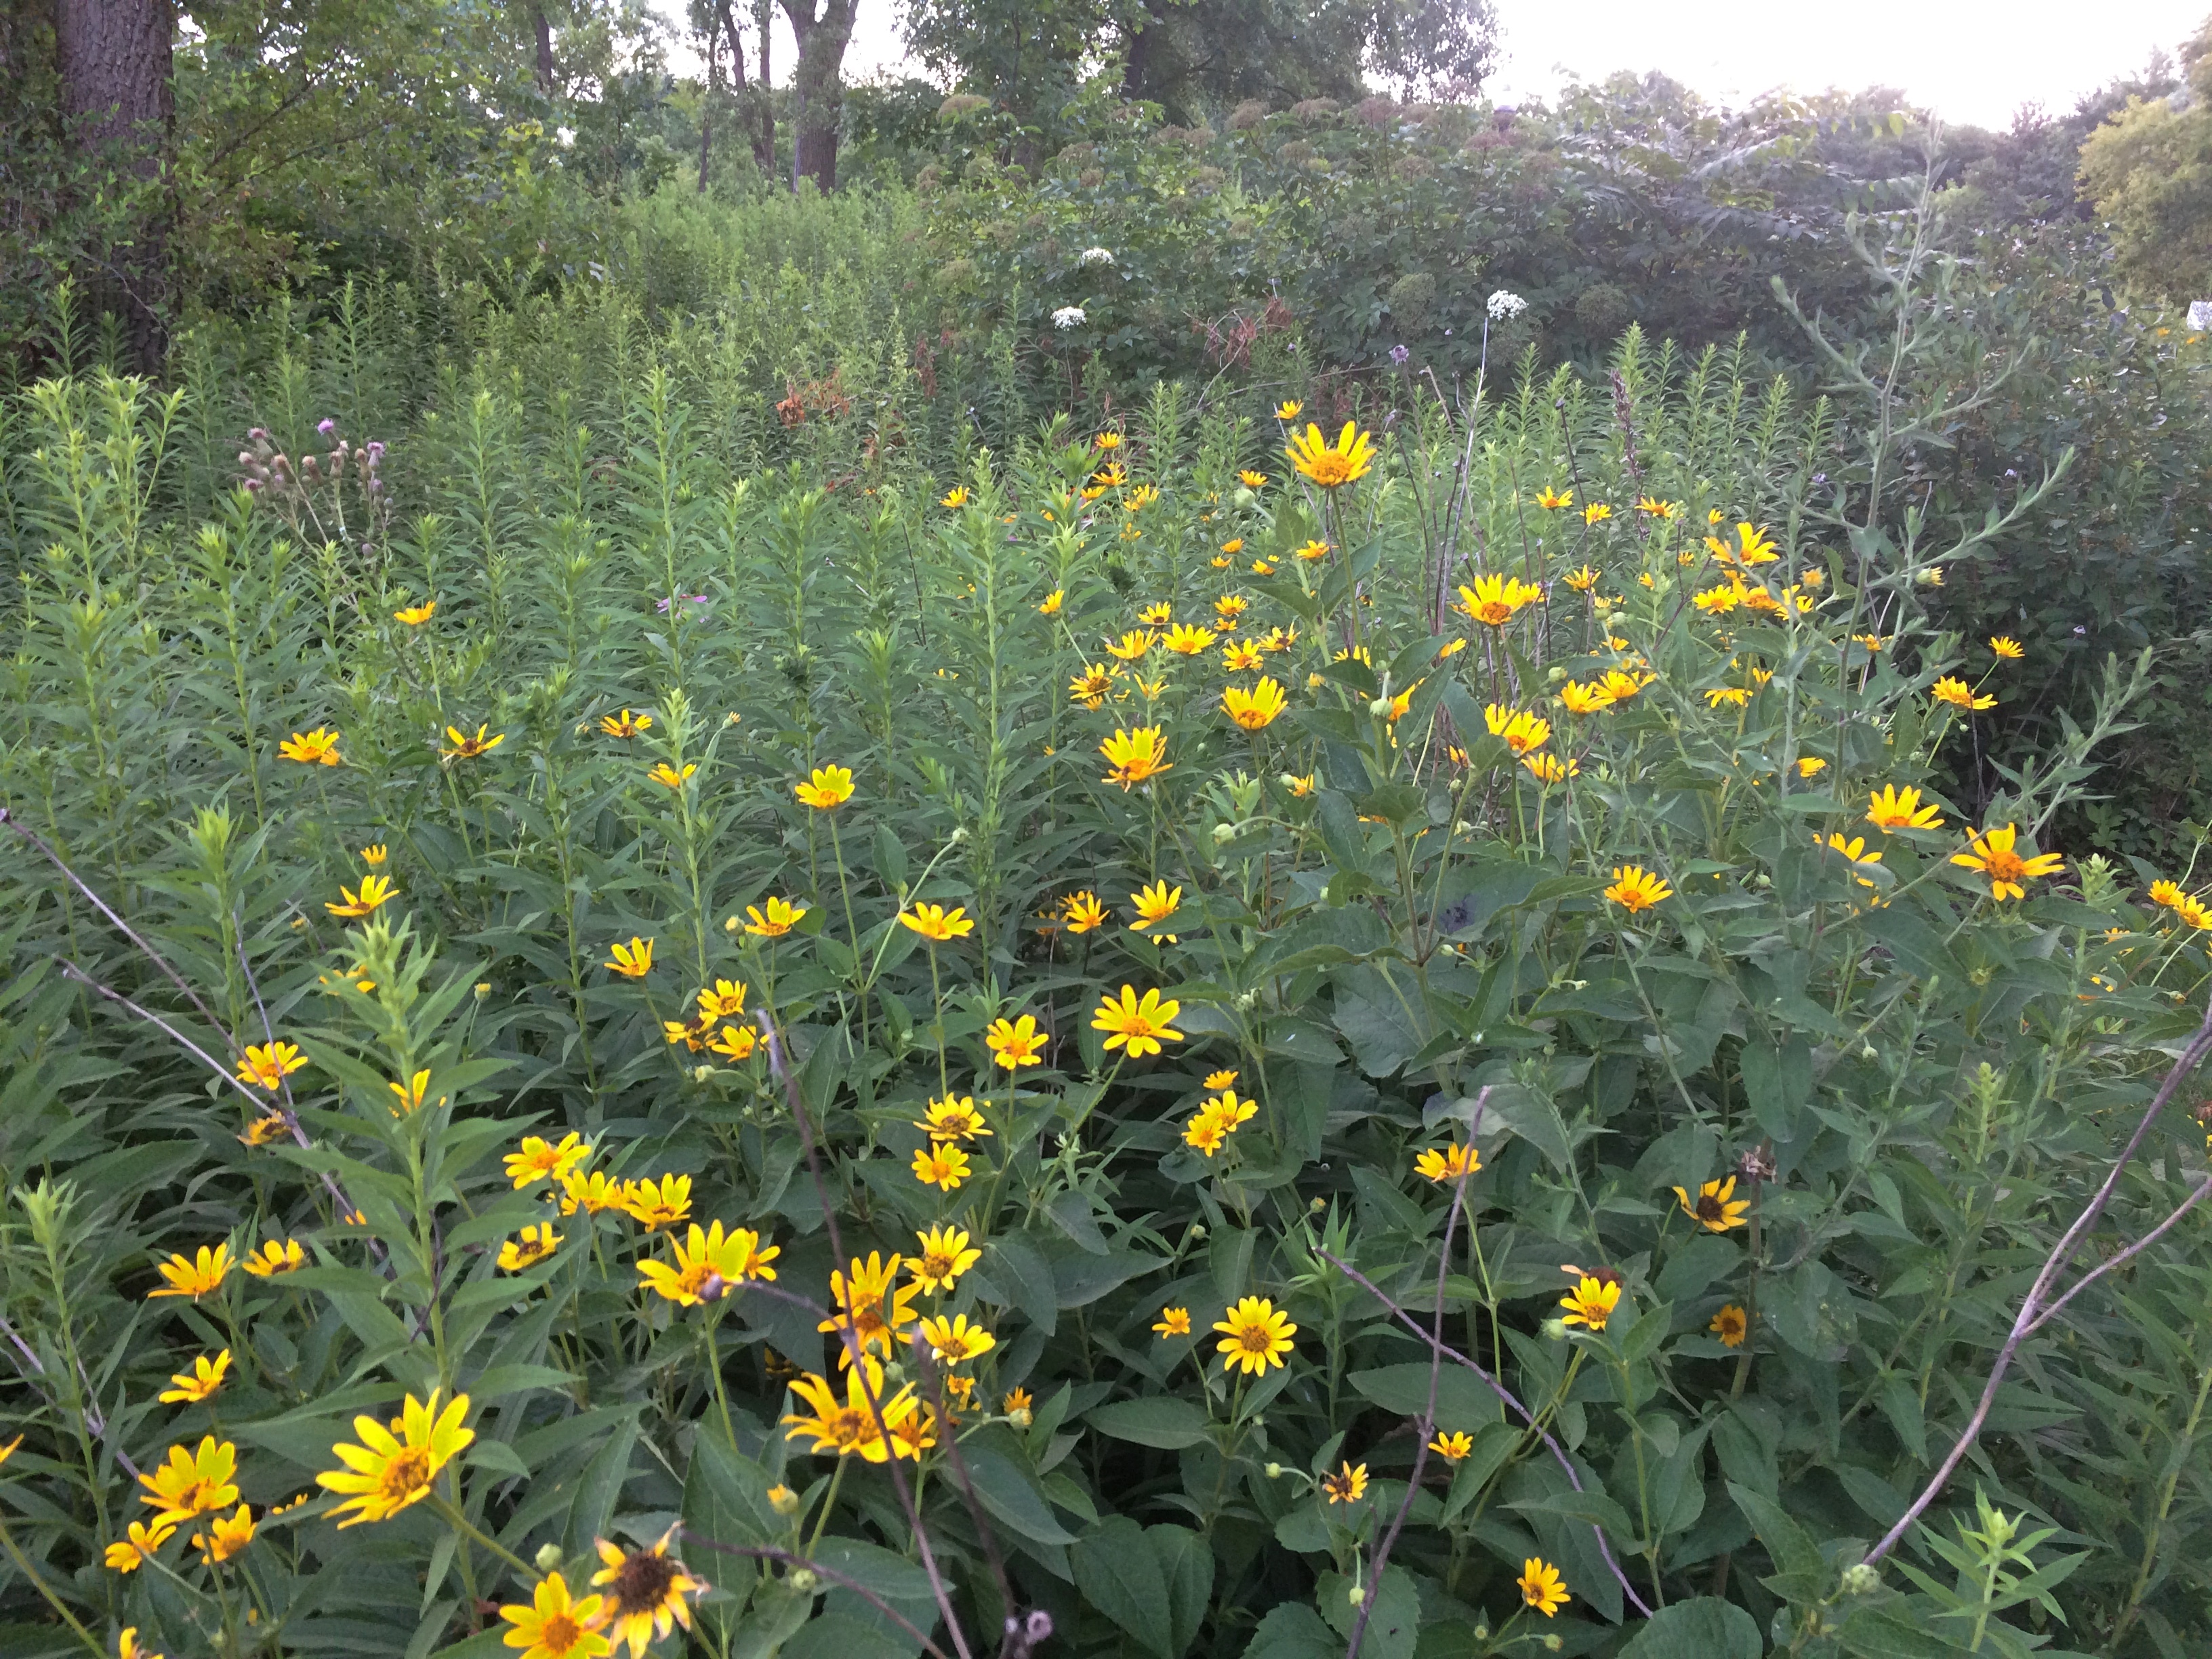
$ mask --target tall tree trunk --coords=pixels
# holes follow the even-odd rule
[[[772,102],[771,33],[774,0],[755,0],[755,19],[760,39],[759,92],[757,106],[758,132],[756,140],[756,159],[764,175],[773,180],[775,174],[775,121]]]
[[[150,374],[159,371],[167,348],[169,204],[167,164],[174,127],[172,0],[59,0],[56,15],[56,40],[64,122],[88,179],[125,208],[112,229],[100,277],[88,285],[96,299],[120,314],[135,368]]]
[[[774,176],[773,113],[768,108],[766,18],[763,20],[762,78],[757,91],[748,82],[744,53],[741,36],[729,0],[717,0],[722,29],[728,38],[732,52],[732,86],[741,112],[752,112],[757,101],[759,119],[752,123],[751,145],[756,161],[764,174]]]
[[[718,36],[711,32],[708,38],[707,57],[708,79],[701,112],[701,134],[697,185],[697,192],[703,195],[708,189],[714,97],[719,88]]]
[[[852,35],[857,0],[821,0],[821,15],[814,15],[815,0],[782,0],[797,42],[798,60],[793,71],[794,118],[794,188],[799,177],[811,178],[824,193],[835,188],[841,108],[841,63]]]
[[[538,83],[541,93],[550,100],[555,94],[556,65],[554,56],[550,19],[543,3],[532,7],[536,44]]]

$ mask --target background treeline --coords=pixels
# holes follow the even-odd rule
[[[2167,856],[2212,815],[2203,729],[2212,662],[2204,550],[2212,440],[2203,351],[2180,311],[2212,288],[2212,126],[2205,35],[2064,112],[2024,112],[2008,131],[1938,131],[1893,92],[1778,97],[1721,110],[1662,76],[1619,77],[1508,109],[1481,97],[1492,21],[1470,0],[1210,0],[1148,5],[912,0],[906,37],[936,79],[844,84],[854,0],[780,0],[743,5],[702,0],[674,22],[630,1],[221,0],[178,15],[157,0],[53,0],[0,18],[0,354],[10,382],[100,362],[185,386],[200,468],[173,483],[204,511],[252,423],[294,443],[325,414],[406,455],[471,386],[565,362],[580,390],[650,356],[705,377],[741,465],[809,457],[843,475],[869,465],[949,466],[1064,408],[1107,422],[1168,381],[1195,398],[1275,385],[1328,418],[1454,399],[1565,364],[1595,375],[1626,329],[1691,352],[1717,343],[1811,400],[1832,377],[1777,289],[1838,337],[1883,351],[1898,301],[1868,286],[1850,241],[1901,234],[1906,210],[1933,191],[1952,267],[1937,303],[1946,324],[1908,367],[1923,392],[2006,378],[2000,394],[1911,453],[1886,511],[1961,517],[2073,455],[2063,482],[1953,586],[1960,622],[2004,614],[2042,672],[1998,711],[1960,791],[1978,797],[2081,713],[2106,657],[2160,642],[2160,690],[2075,836],[2123,853]],[[1493,325],[1485,302],[1503,288],[1530,303]],[[1863,436],[1835,422],[1838,481]]]

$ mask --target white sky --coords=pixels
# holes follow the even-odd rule
[[[1501,62],[1486,90],[1502,101],[1549,94],[1571,73],[1593,80],[1619,70],[1661,70],[1718,102],[1734,103],[1776,87],[1804,92],[1889,84],[1951,121],[2002,128],[2021,105],[2035,101],[2057,112],[2115,76],[2142,67],[2154,47],[2172,52],[2212,9],[2212,0],[2102,0],[2088,10],[2053,0],[1852,0],[1849,5],[1776,4],[1774,0],[1499,0]],[[849,80],[906,66],[900,34],[901,0],[864,0],[845,67]],[[793,54],[790,34],[779,11],[774,64],[777,82],[787,81]],[[680,49],[671,54],[679,72],[696,72],[696,57]],[[662,0],[663,15],[678,15],[680,8]]]

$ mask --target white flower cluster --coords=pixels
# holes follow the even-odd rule
[[[1094,246],[1083,251],[1079,258],[1079,264],[1086,267],[1096,265],[1113,266],[1115,263],[1115,257],[1111,251],[1103,246]]]
[[[1519,315],[1528,308],[1528,301],[1508,290],[1499,289],[1491,294],[1486,303],[1488,315],[1492,321],[1504,321]]]
[[[1080,325],[1086,321],[1086,313],[1081,306],[1066,306],[1054,310],[1051,319],[1057,329],[1065,330]]]

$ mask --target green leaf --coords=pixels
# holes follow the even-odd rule
[[[1192,1401],[1177,1396],[1156,1396],[1107,1404],[1093,1408],[1085,1419],[1092,1428],[1111,1437],[1165,1450],[1177,1450],[1200,1443],[1208,1437],[1209,1424],[1205,1413]]]
[[[963,1443],[961,1449],[976,1498],[998,1520],[1034,1541],[1049,1545],[1070,1545],[1076,1540],[1054,1516],[1018,1442],[1003,1429],[987,1430]]]
[[[1380,1583],[1370,1581],[1366,1586],[1367,1620],[1360,1650],[1363,1659],[1411,1659],[1418,1640],[1420,1612],[1419,1595],[1411,1576],[1402,1567],[1387,1567]],[[1353,1581],[1345,1575],[1333,1572],[1322,1575],[1316,1590],[1322,1615],[1339,1635],[1348,1639],[1362,1610],[1349,1600]]]
[[[1340,1659],[1345,1645],[1312,1607],[1303,1603],[1282,1602],[1273,1607],[1261,1620],[1241,1659]]]
[[[1766,1133],[1778,1142],[1790,1143],[1799,1139],[1806,1128],[1806,1112],[1813,1094],[1812,1054],[1804,1036],[1794,1035],[1780,1045],[1756,1038],[1746,1041],[1740,1055],[1741,1075],[1751,1113]]]
[[[1437,1370],[1435,1423],[1440,1431],[1473,1431],[1497,1420],[1503,1407],[1494,1393],[1465,1367],[1447,1360]],[[1428,1406],[1431,1367],[1426,1362],[1410,1362],[1351,1373],[1347,1379],[1354,1389],[1384,1409],[1407,1417],[1418,1418]]]
[[[1785,1511],[1780,1504],[1731,1480],[1728,1484],[1730,1495],[1776,1565],[1778,1572],[1762,1582],[1795,1606],[1817,1601],[1826,1589],[1828,1574],[1826,1561],[1813,1540]]]
[[[1171,1632],[1169,1659],[1179,1659],[1194,1642],[1209,1606],[1216,1571],[1211,1539],[1179,1526],[1164,1523],[1146,1528],[1146,1537],[1159,1565],[1162,1579],[1167,1586]]]
[[[1069,1554],[1077,1587],[1085,1601],[1109,1618],[1145,1650],[1161,1659],[1180,1659],[1175,1643],[1168,1586],[1163,1580],[1160,1563],[1142,1527],[1133,1520],[1118,1516],[1109,1517],[1079,1538]]]
[[[1674,1603],[1655,1613],[1620,1651],[1620,1659],[1760,1659],[1765,1648],[1757,1623],[1747,1611],[1723,1600],[1708,1596]]]

